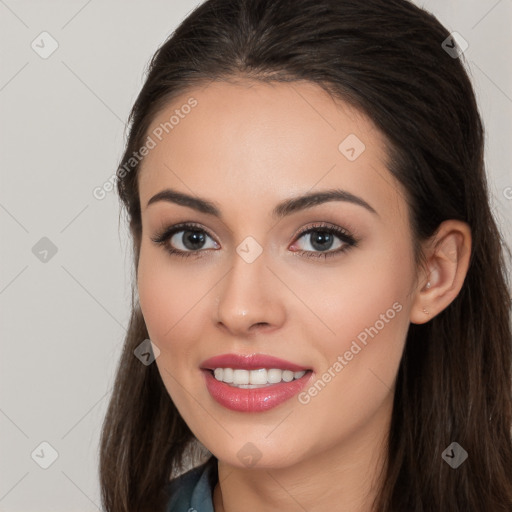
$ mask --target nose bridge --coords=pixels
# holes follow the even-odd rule
[[[274,277],[267,267],[269,263],[267,254],[261,246],[251,237],[247,237],[237,247],[233,255],[231,269],[223,281],[218,299],[217,321],[222,323],[226,328],[241,333],[249,330],[254,324],[262,324],[275,325],[280,323],[283,312],[283,305],[279,301],[276,291],[276,287],[269,282]]]

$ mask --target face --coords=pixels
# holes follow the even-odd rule
[[[416,277],[412,241],[404,192],[386,168],[386,141],[370,120],[344,102],[335,101],[316,85],[304,82],[291,84],[223,83],[189,90],[156,116],[148,132],[151,148],[140,167],[139,184],[143,228],[137,279],[140,303],[151,340],[161,350],[156,362],[167,391],[194,435],[219,459],[239,468],[247,464],[247,454],[264,467],[285,467],[349,446],[357,438],[374,436],[385,429],[391,411],[395,380],[406,337]],[[340,195],[320,196],[315,200],[294,201],[303,196],[338,191]],[[204,201],[196,204],[179,199],[185,195]],[[207,361],[228,353],[228,359]]]

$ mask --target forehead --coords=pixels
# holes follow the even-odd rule
[[[241,199],[267,201],[269,197],[283,198],[307,192],[313,188],[341,187],[360,191],[365,189],[375,202],[385,205],[399,201],[400,188],[387,169],[387,146],[385,138],[368,117],[345,102],[335,100],[318,85],[307,82],[279,83],[264,83],[246,80],[235,83],[219,82],[190,89],[172,101],[155,116],[147,133],[155,145],[141,163],[139,174],[139,189],[142,209],[152,195],[167,187],[175,188],[208,198],[214,191],[220,203],[233,200],[233,193]]]

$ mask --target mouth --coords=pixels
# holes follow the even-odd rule
[[[293,374],[292,380],[286,381],[291,375],[279,369],[271,368],[269,372],[264,368],[248,371],[243,369],[217,368],[215,370],[205,369],[201,370],[206,388],[212,399],[223,408],[231,411],[247,413],[262,413],[284,404],[300,393],[313,379],[313,370],[302,370]],[[259,384],[251,384],[251,375],[256,371],[257,379],[263,380],[264,372],[267,372],[266,382]],[[225,382],[219,379],[222,371],[222,379],[230,380],[230,370],[232,370],[233,382]],[[237,383],[241,381],[247,382],[247,374],[249,378],[249,383]],[[279,376],[279,382],[269,382],[269,380],[276,380]],[[275,374],[272,370],[276,370]]]
[[[205,384],[210,395],[217,403],[228,409],[239,412],[263,412],[278,406],[299,393],[311,379],[313,370],[291,362],[271,356],[260,354],[248,355],[227,354],[211,358],[203,362],[200,369],[204,376]]]

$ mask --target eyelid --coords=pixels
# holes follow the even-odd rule
[[[344,235],[348,238],[356,238],[353,232],[341,226],[331,223],[323,221],[318,221],[306,227],[301,228],[293,235],[292,240],[294,240],[299,237],[305,234],[315,230],[328,229],[330,228]]]
[[[203,231],[218,244],[215,238],[209,231],[209,230],[202,225],[194,222],[180,222],[180,223],[169,225],[158,232],[158,234],[152,237],[150,237],[152,241],[156,243],[160,243],[169,238],[177,232],[191,230],[190,228],[194,228],[199,231]]]

